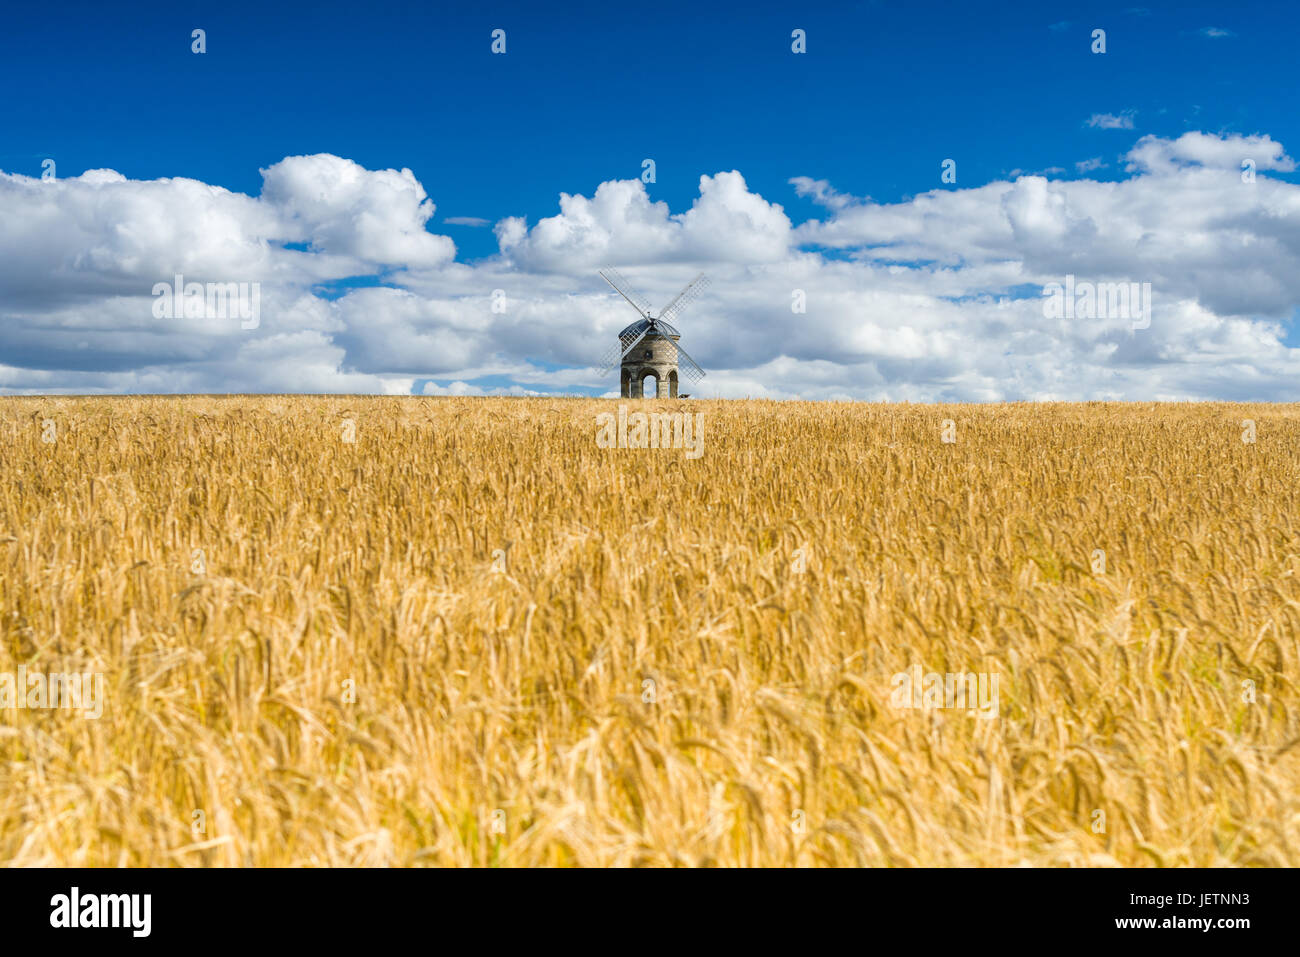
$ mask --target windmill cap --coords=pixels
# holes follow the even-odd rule
[[[638,336],[650,326],[650,322],[645,319],[641,319],[624,328],[619,334],[620,339],[629,335]],[[665,321],[657,320],[655,324],[657,329],[654,335],[680,337],[681,333],[674,327]]]

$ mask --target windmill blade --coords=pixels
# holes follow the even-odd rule
[[[649,318],[649,303],[635,291],[623,276],[611,266],[607,266],[599,271],[600,276],[631,304],[643,318]]]
[[[670,322],[710,284],[710,279],[701,272],[660,313],[659,319]]]
[[[679,369],[685,377],[697,383],[707,374],[680,346],[675,340],[666,337],[665,341],[669,342],[677,352]]]
[[[617,344],[611,347],[602,358],[597,368],[598,374],[603,376],[613,369],[631,350],[634,346],[642,340],[654,326],[648,326],[646,330],[637,335],[622,336]]]

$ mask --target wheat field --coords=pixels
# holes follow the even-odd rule
[[[1180,404],[894,405],[748,401],[629,401],[630,409],[701,412],[703,452],[597,447],[595,418],[616,400],[302,397],[40,398],[0,399],[0,672],[103,674],[102,715],[10,704],[0,711],[0,861],[7,865],[172,866],[1294,866],[1300,863],[1300,580],[1300,408],[1276,405]],[[996,714],[959,707],[903,707],[893,695],[895,676],[912,670],[997,676]]]

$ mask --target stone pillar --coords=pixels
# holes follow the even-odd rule
[[[625,359],[621,368],[621,395],[627,398],[668,398],[677,396],[678,377],[676,360],[677,354],[668,339],[660,336],[648,336],[639,343],[632,354]],[[656,378],[657,388],[654,395],[648,396],[644,395],[644,378],[652,373]]]

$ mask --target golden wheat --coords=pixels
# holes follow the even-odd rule
[[[942,406],[744,402],[630,402],[636,408],[703,412],[704,454],[596,447],[594,418],[617,404],[599,400],[185,397],[0,400],[0,672],[103,673],[104,714],[12,706],[0,711],[0,862],[21,865],[1292,865],[1300,864],[1300,646],[1300,410],[1289,406],[1109,404]],[[895,707],[892,677],[913,668],[998,676],[997,718],[961,709]]]

